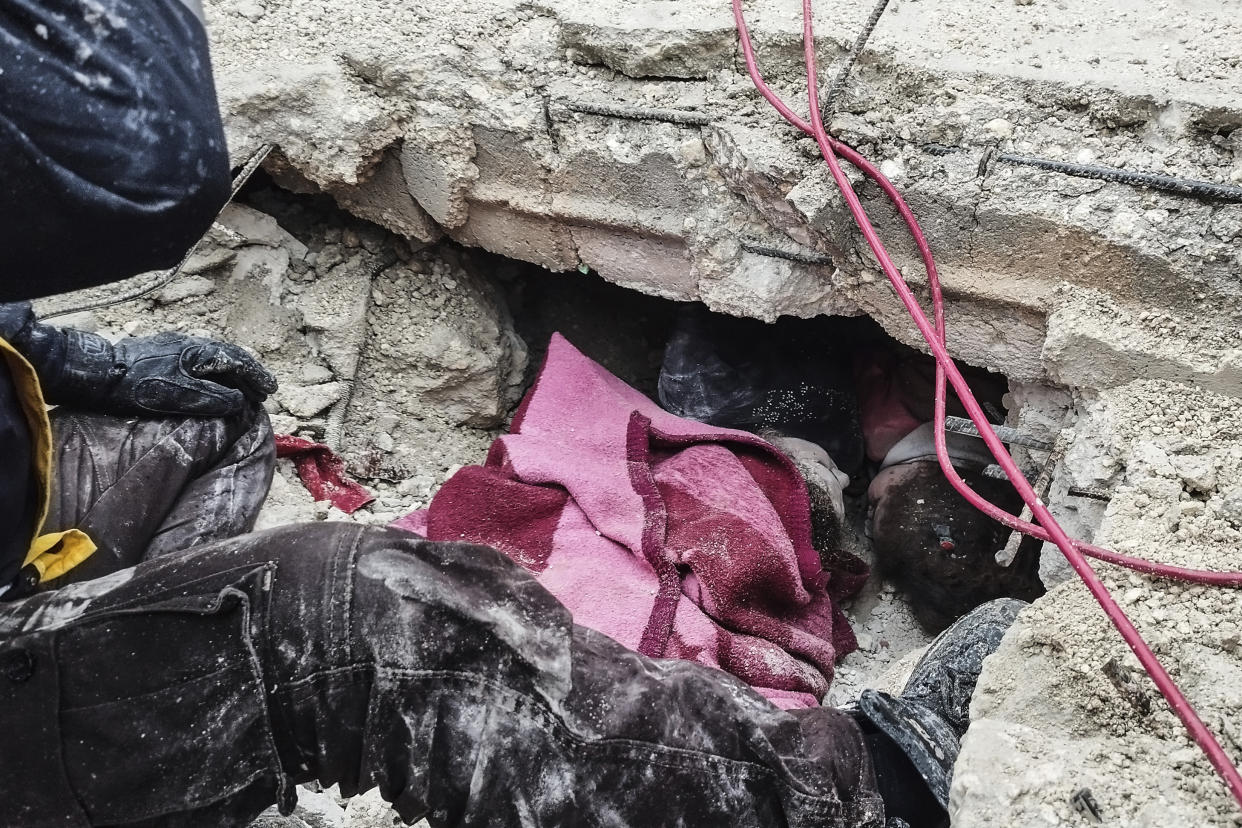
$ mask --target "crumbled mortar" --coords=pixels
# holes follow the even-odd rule
[[[1070,798],[1083,787],[1091,789],[1107,824],[1225,826],[1242,825],[1242,816],[1222,783],[1084,587],[1076,579],[1058,586],[1026,611],[986,666],[972,705],[973,722],[956,769],[953,791],[954,826],[1039,826],[1077,823]],[[1165,381],[1143,380],[1103,393],[1088,403],[1076,429],[1106,473],[1113,492],[1095,542],[1127,554],[1197,568],[1234,571],[1241,565],[1242,517],[1236,506],[1242,481],[1242,415],[1235,400],[1205,391],[1190,391]],[[1237,765],[1242,759],[1242,638],[1242,592],[1171,582],[1098,563],[1095,569]]]

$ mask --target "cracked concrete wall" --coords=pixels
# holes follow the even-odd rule
[[[331,193],[346,210],[423,242],[441,235],[556,270],[593,269],[610,281],[654,295],[704,302],[716,310],[770,320],[782,315],[872,314],[898,338],[915,344],[917,336],[865,248],[810,141],[779,121],[740,70],[728,2],[708,0],[575,3],[568,0],[473,0],[446,13],[439,3],[362,1],[343,9],[324,2],[208,2],[222,105],[236,158],[268,140],[280,148],[270,167],[286,182]],[[1235,183],[1242,181],[1242,27],[1235,3],[1209,7],[1181,0],[1153,9],[1138,1],[1064,0],[1050,16],[1046,4],[901,2],[890,7],[839,102],[830,130],[877,162],[907,195],[940,260],[949,303],[950,343],[956,355],[1020,379],[1107,388],[1133,378],[1133,338],[1154,336],[1163,375],[1242,397],[1236,366],[1242,310],[1242,205],[1206,201],[981,159],[991,150]],[[797,4],[759,0],[746,5],[769,81],[795,105],[801,103]],[[822,64],[830,67],[865,18],[869,2],[851,0],[818,9]],[[924,280],[898,217],[872,184],[857,189],[912,284]],[[1178,322],[1186,341],[1159,340],[1159,328],[1139,318],[1146,311]],[[1138,327],[1118,326],[1127,313]]]

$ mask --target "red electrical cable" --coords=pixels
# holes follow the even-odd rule
[[[732,0],[733,11],[748,71],[759,92],[793,125],[813,136],[855,220],[889,280],[937,360],[936,417],[937,456],[948,474],[952,467],[944,450],[943,423],[947,378],[987,446],[1042,527],[1037,534],[1055,543],[1129,646],[1191,736],[1225,782],[1234,798],[1242,806],[1242,776],[1120,607],[1085,560],[1084,551],[1067,536],[1029,484],[993,430],[945,347],[943,300],[931,252],[913,216],[889,181],[854,151],[828,137],[820,116],[812,18],[812,0],[802,0],[804,55],[811,122],[803,121],[777,97],[761,78],[739,0]],[[877,182],[894,201],[915,238],[926,266],[933,296],[935,323],[933,327],[886,251],[837,160],[836,151]],[[976,505],[1011,526],[1023,523],[978,497],[984,507],[966,493],[974,494],[955,472],[948,477]],[[1163,571],[1170,568],[1091,548],[1112,556],[1116,562],[1136,563]],[[1197,573],[1209,575],[1230,573]]]
[[[938,272],[928,244],[913,213],[898,190],[873,164],[850,147],[828,136],[828,140],[833,150],[856,167],[881,188],[897,209],[913,238],[928,275],[935,312],[935,328],[943,344],[945,332],[942,295]],[[1075,547],[1085,555],[1116,565],[1159,577],[1213,586],[1242,587],[1242,572],[1201,570],[1153,562],[1074,540]],[[1023,520],[995,506],[969,487],[952,466],[944,441],[945,406],[936,407],[935,429],[937,457],[948,480],[972,505],[1008,527],[1045,541],[1052,541],[1051,536],[1040,526]],[[757,65],[748,31],[740,18],[740,2],[733,0],[735,19],[740,21],[738,30],[748,69],[759,90],[784,118],[801,131],[814,137],[812,126],[798,116],[766,87],[757,72]],[[943,370],[937,362],[937,401],[945,395]]]

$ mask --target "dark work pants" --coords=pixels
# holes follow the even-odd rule
[[[830,709],[783,713],[726,674],[686,662],[648,660],[573,622],[566,610],[514,563],[488,547],[428,542],[395,530],[323,522],[224,538],[252,522],[257,503],[245,495],[218,509],[232,481],[265,482],[272,465],[265,421],[240,428],[212,420],[138,424],[58,417],[59,462],[79,470],[61,479],[89,487],[62,500],[57,516],[121,538],[96,555],[117,568],[133,563],[132,541],[148,540],[140,563],[0,607],[0,805],[7,825],[243,826],[270,803],[292,804],[291,785],[315,779],[351,793],[377,786],[407,820],[425,815],[433,825],[524,826],[870,826],[882,824],[882,809],[860,731],[848,716]],[[117,516],[128,506],[138,507],[139,521]],[[211,461],[173,446],[213,452]]]
[[[204,543],[232,538],[251,530],[272,482],[276,449],[267,415],[258,409],[236,418],[126,418],[57,409],[52,412],[54,487],[45,532],[79,527],[97,542],[100,550],[64,578],[65,583],[87,580]]]

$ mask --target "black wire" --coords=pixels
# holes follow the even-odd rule
[[[861,32],[847,55],[836,76],[823,102],[824,120],[830,119],[835,111],[835,100],[845,86],[852,69],[887,7],[889,0],[878,0]]]
[[[178,277],[191,257],[195,254],[203,242],[201,237],[189,250],[176,266],[147,286],[133,293],[116,298],[64,309],[46,315],[40,318],[41,322],[68,315],[107,308],[144,297],[168,285]],[[229,197],[220,212],[231,203],[238,193],[274,148],[274,144],[264,144],[252,154],[234,179]]]

